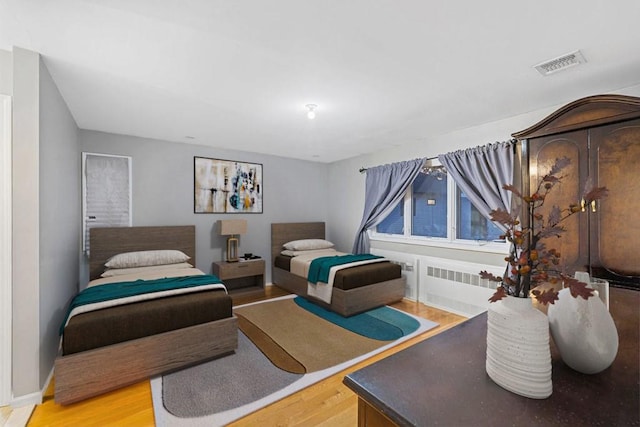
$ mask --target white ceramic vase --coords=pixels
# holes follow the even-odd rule
[[[602,371],[612,364],[617,354],[619,342],[619,338],[615,324],[607,308],[600,298],[593,296],[586,300],[580,297],[576,298],[572,297],[569,289],[564,289],[559,292],[559,299],[553,304],[549,305],[548,315],[552,337],[563,360],[568,366],[579,372],[587,374],[594,374]]]
[[[518,298],[509,296],[499,301],[490,304],[488,310],[486,368],[487,373],[494,382],[505,389],[522,396],[537,399],[543,399],[552,395],[551,362],[549,336],[549,325],[547,316],[535,308],[529,298]]]

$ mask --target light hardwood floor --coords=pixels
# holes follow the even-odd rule
[[[4,407],[0,407],[0,426],[4,426],[8,420],[11,414],[11,408],[8,406],[2,406]]]
[[[341,382],[345,375],[463,322],[467,318],[429,307],[419,303],[405,300],[392,305],[404,311],[439,323],[438,327],[317,383],[230,424],[235,426],[357,426],[357,396]],[[149,380],[128,387],[68,406],[57,405],[53,400],[53,381],[45,394],[43,404],[37,406],[28,424],[29,427],[50,426],[154,426],[154,421]],[[264,298],[246,297],[234,299],[234,306],[261,299],[278,297],[287,293],[276,286],[267,286]]]

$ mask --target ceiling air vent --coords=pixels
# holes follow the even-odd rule
[[[534,66],[537,71],[544,76],[549,75],[586,62],[585,58],[579,50],[561,56],[556,58],[539,64]]]

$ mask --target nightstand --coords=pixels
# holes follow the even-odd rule
[[[234,295],[248,293],[264,293],[264,285],[265,263],[264,259],[249,260],[234,262],[219,261],[212,264],[213,274],[217,276],[225,285],[230,295]]]

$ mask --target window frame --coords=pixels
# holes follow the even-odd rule
[[[368,230],[369,238],[372,241],[379,241],[399,243],[422,246],[427,246],[467,250],[480,252],[497,253],[506,253],[509,249],[509,245],[507,241],[484,241],[464,239],[459,239],[456,237],[457,227],[457,186],[452,178],[447,174],[447,238],[438,237],[418,236],[412,235],[412,223],[410,215],[404,215],[403,220],[403,224],[404,234],[390,234],[377,232],[375,228]],[[403,198],[404,208],[404,212],[411,212],[413,199],[412,194],[412,186],[409,186]]]

